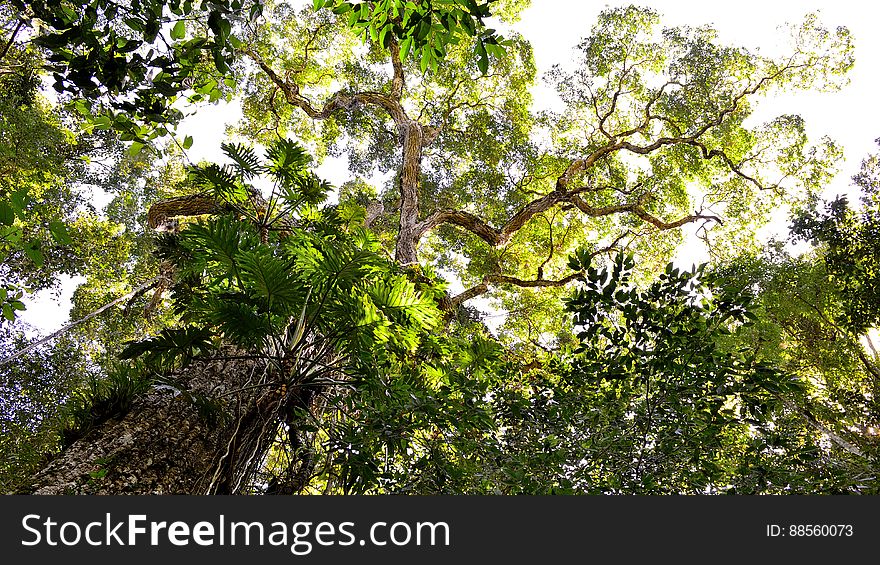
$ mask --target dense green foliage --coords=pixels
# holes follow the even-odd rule
[[[239,421],[232,440],[255,447],[235,493],[878,493],[880,371],[870,335],[880,316],[878,158],[868,158],[855,181],[862,205],[819,199],[841,153],[829,138],[811,142],[801,117],[787,114],[756,125],[751,111],[759,97],[781,91],[837,89],[853,63],[852,40],[844,27],[830,32],[812,15],[793,29],[789,55],[776,59],[720,42],[712,28],[665,28],[651,9],[632,7],[603,10],[569,65],[554,68],[546,77],[563,103],[554,111],[532,108],[536,72],[530,44],[513,30],[487,29],[489,18],[514,23],[526,3],[516,0],[248,2],[131,0],[46,3],[14,0],[3,6],[6,51],[0,57],[0,207],[3,315],[11,322],[25,289],[50,287],[61,273],[86,277],[74,296],[74,319],[124,295],[125,302],[11,363],[27,338],[5,323],[0,405],[3,435],[0,489],[16,488],[49,456],[136,409],[144,392],[161,389],[195,405],[205,422]],[[244,116],[223,148],[225,163],[188,163],[191,140],[159,146],[187,107],[223,99],[241,101]],[[211,361],[242,361],[239,388],[210,395],[187,391],[186,371]],[[783,204],[794,204],[793,236],[813,244],[803,256],[754,235]],[[712,248],[713,263],[683,271],[669,263],[689,228]],[[337,190],[313,172],[326,156],[346,156],[349,179]],[[258,421],[245,420],[227,399],[258,387]],[[102,187],[114,197],[102,214],[87,208],[81,190],[86,183]],[[51,71],[58,104],[40,95],[40,68]]]

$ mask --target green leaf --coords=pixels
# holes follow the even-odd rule
[[[186,28],[184,20],[179,20],[173,27],[170,33],[170,35],[173,40],[182,40],[185,36]]]
[[[430,60],[431,54],[430,50],[423,47],[421,50],[420,65],[420,69],[422,73],[425,73],[428,68],[430,64]]]
[[[30,260],[38,267],[42,267],[44,263],[43,255],[39,249],[40,245],[40,241],[33,241],[24,247],[25,253]]]
[[[249,179],[261,173],[263,169],[260,164],[260,160],[253,149],[242,144],[228,143],[221,143],[221,149],[235,164],[233,165],[240,175],[246,179]]]
[[[184,149],[189,149],[191,148],[193,144],[193,140],[192,136],[187,135],[184,139],[183,143],[182,145]]]
[[[49,229],[51,234],[55,241],[62,245],[71,245],[73,241],[68,232],[64,223],[59,221],[51,221],[49,224]]]
[[[144,356],[148,363],[155,364],[164,367],[171,367],[178,364],[185,365],[197,355],[214,349],[211,339],[212,335],[209,329],[190,327],[178,329],[166,329],[156,336],[145,340],[126,343],[126,347],[119,355],[119,359],[126,360]]]
[[[482,40],[478,40],[477,44],[475,48],[475,53],[477,56],[477,64],[478,68],[483,75],[487,74],[488,68],[488,58],[485,46]]]
[[[0,201],[0,224],[10,226],[14,223],[15,217],[14,212],[12,208],[8,203],[4,201]]]
[[[238,265],[236,256],[243,241],[249,245],[249,233],[241,222],[235,220],[232,216],[226,215],[216,219],[206,225],[200,224],[191,225],[181,236],[181,244],[203,257],[208,261],[215,261],[221,265],[227,278],[234,278],[238,276]]]
[[[144,143],[138,141],[134,141],[128,149],[128,154],[132,156],[136,156],[140,154],[144,147]]]
[[[400,47],[400,54],[401,60],[405,60],[409,54],[410,50],[412,46],[413,40],[412,36],[408,36],[401,42]]]
[[[95,129],[104,130],[110,129],[112,126],[112,122],[111,118],[105,115],[96,116],[92,121],[93,126]]]
[[[278,302],[285,306],[291,306],[302,293],[302,289],[291,275],[291,264],[271,255],[270,251],[262,246],[252,251],[240,251],[236,258],[241,266],[241,275],[246,288],[253,296],[265,298],[270,309]]]
[[[24,215],[26,207],[31,200],[27,188],[22,188],[10,194],[10,202],[14,211],[20,218],[25,219]]]

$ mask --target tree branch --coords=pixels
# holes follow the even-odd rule
[[[394,74],[393,75],[391,91],[391,96],[395,99],[399,101],[401,98],[405,81],[402,62],[400,56],[400,50],[396,38],[394,38],[392,34],[388,34],[392,36],[389,47]]]
[[[0,53],[0,61],[4,58],[13,44],[16,36],[24,24],[24,20],[20,20],[15,28],[12,32],[10,37],[8,41]]]
[[[4,359],[0,360],[0,367],[1,367],[29,353],[45,343],[54,339],[68,332],[83,323],[97,316],[116,305],[129,300],[139,295],[156,286],[163,278],[163,274],[149,280],[140,285],[128,293],[102,306],[80,319],[70,323],[53,333],[35,342]]]
[[[149,208],[147,216],[148,226],[155,230],[175,217],[185,217],[220,213],[228,210],[228,207],[213,197],[201,195],[186,196],[171,198],[155,203]]]
[[[537,288],[560,287],[564,286],[583,277],[583,272],[579,271],[557,280],[548,280],[541,278],[533,280],[526,280],[515,277],[503,275],[499,273],[485,276],[482,282],[448,299],[448,307],[455,307],[469,300],[488,292],[490,285],[507,284],[524,288]],[[626,231],[620,235],[608,245],[589,254],[591,258],[616,249],[620,242],[632,232]]]
[[[557,191],[544,196],[529,203],[518,212],[500,229],[494,228],[480,218],[467,212],[446,209],[435,212],[417,225],[416,233],[418,239],[428,231],[444,223],[456,225],[476,235],[494,247],[505,245],[516,232],[520,229],[533,217],[559,203],[569,203],[585,214],[592,217],[599,217],[621,213],[631,213],[661,230],[673,229],[698,220],[716,221],[720,224],[722,220],[717,216],[698,213],[689,215],[670,222],[659,219],[645,210],[643,206],[643,198],[634,203],[595,207],[588,204],[574,191],[563,193]]]
[[[350,94],[339,92],[334,94],[327,100],[322,108],[318,109],[308,99],[301,95],[299,86],[284,79],[254,51],[248,48],[243,48],[243,52],[253,59],[275,85],[281,90],[289,104],[301,108],[311,119],[322,120],[329,118],[336,111],[342,109],[348,109],[358,104],[377,106],[385,110],[400,128],[410,121],[399,101],[391,96],[376,92],[362,92]]]

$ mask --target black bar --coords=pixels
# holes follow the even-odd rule
[[[578,562],[630,562],[641,560],[673,559],[678,563],[741,559],[759,563],[771,557],[836,560],[875,554],[880,525],[878,497],[711,497],[707,496],[657,497],[244,497],[45,497],[7,496],[0,499],[0,560],[9,564],[56,563],[58,559],[76,559],[75,563],[171,564],[210,560],[214,563],[241,563],[243,558],[276,558],[280,562],[333,563],[352,559],[386,563],[463,564],[488,558],[508,563],[548,563],[557,559]],[[81,538],[76,546],[47,545],[45,519],[51,519],[52,541],[58,542],[60,523],[75,522],[63,531],[69,543],[92,522],[100,522],[90,530],[92,542],[105,542],[108,512],[111,526],[119,526],[109,546],[90,546]],[[237,545],[230,545],[228,526],[233,522],[261,522],[265,545],[257,545],[259,528],[253,525],[251,545],[243,546],[245,526],[236,527]],[[419,523],[448,524],[449,546],[445,545],[444,528],[437,526],[434,546],[428,545],[431,527],[422,525],[423,545],[395,546],[392,540],[413,542]],[[128,516],[146,516],[135,524],[147,531],[136,536],[134,546],[119,546],[117,538],[127,543]],[[188,545],[175,546],[169,541],[167,524],[186,521],[187,535],[179,525],[173,538]],[[192,528],[200,521],[213,526],[213,537],[207,536],[208,526],[201,526],[201,540],[214,545],[197,545]],[[158,546],[151,545],[150,522],[167,522],[156,531]],[[378,521],[386,524],[374,527],[374,538],[385,546],[372,545],[370,529]],[[219,545],[219,529],[227,528],[223,546]],[[269,533],[276,532],[277,546],[269,545]],[[290,550],[295,540],[298,554]]]

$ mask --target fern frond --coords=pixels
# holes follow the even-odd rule
[[[220,275],[221,280],[225,278],[235,279],[239,278],[239,266],[236,258],[240,249],[246,249],[252,247],[256,241],[255,235],[249,226],[227,214],[205,224],[193,224],[181,234],[181,244],[191,252],[195,259],[202,259],[201,263],[206,265],[214,261],[221,266]]]
[[[259,158],[251,147],[247,147],[241,144],[229,143],[221,143],[221,149],[234,163],[233,167],[243,179],[248,180],[264,172]]]
[[[273,143],[267,148],[266,155],[268,162],[266,169],[270,175],[283,184],[293,183],[299,177],[303,175],[311,160],[305,150],[297,143],[291,140],[283,139]]]
[[[185,366],[197,355],[215,349],[211,340],[211,332],[204,328],[190,326],[182,329],[165,329],[157,336],[140,341],[127,342],[127,347],[120,353],[119,358],[123,360],[141,357],[149,364],[166,368],[170,368],[179,364]]]
[[[291,178],[288,182],[282,183],[282,190],[281,197],[290,202],[303,202],[312,205],[316,205],[324,201],[328,192],[332,190],[332,186],[328,181],[320,179],[318,176],[311,172],[306,172]]]
[[[239,299],[225,299],[213,301],[211,315],[218,331],[225,337],[235,344],[245,347],[261,346],[267,337],[275,332],[270,317],[264,313],[259,313],[255,307],[244,296]]]
[[[303,286],[291,275],[292,261],[285,261],[275,256],[265,247],[257,247],[252,250],[241,250],[236,257],[240,265],[241,275],[245,289],[253,295],[266,299],[270,309],[279,305],[288,308],[294,306],[301,298],[305,294]]]
[[[190,173],[193,180],[196,185],[209,191],[218,199],[234,204],[248,201],[248,190],[240,183],[233,169],[228,166],[220,166],[216,164],[210,164],[193,168]]]
[[[435,305],[415,289],[414,285],[402,275],[391,279],[377,281],[370,286],[367,291],[374,303],[390,316],[398,321],[403,322],[402,317],[407,316],[423,328],[430,328],[435,326],[439,319],[439,314]]]

